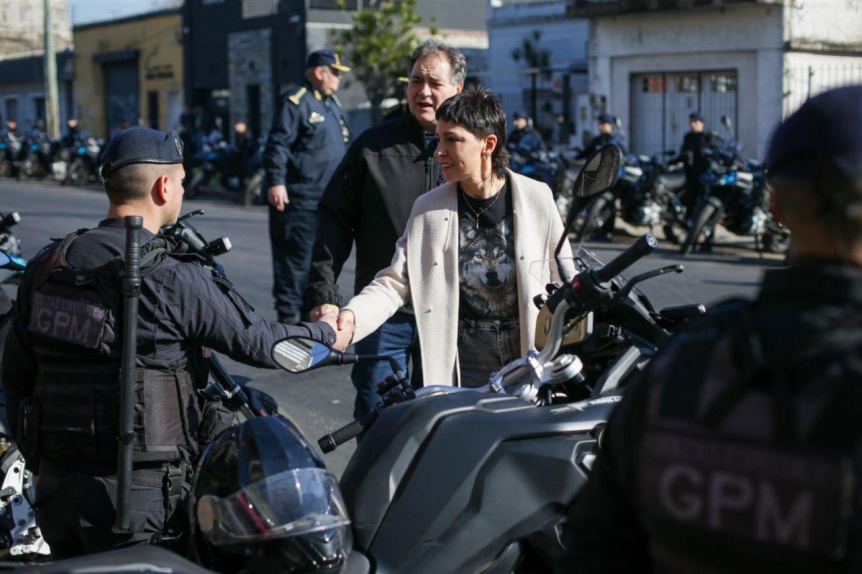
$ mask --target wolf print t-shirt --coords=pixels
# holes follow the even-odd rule
[[[514,241],[513,212],[510,186],[508,180],[497,196],[483,200],[467,196],[460,187],[458,192],[459,232],[459,271],[460,293],[459,318],[474,319],[506,319],[518,317]]]

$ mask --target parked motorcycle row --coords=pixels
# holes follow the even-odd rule
[[[22,139],[8,131],[0,135],[0,177],[22,180],[56,181],[64,185],[79,186],[102,183],[99,167],[99,160],[106,142],[81,132],[74,137],[61,140],[51,140],[41,131],[35,130]],[[257,203],[263,178],[262,155],[264,141],[259,141],[254,151],[239,150],[220,139],[216,141],[201,141],[192,154],[188,165],[190,173],[186,175],[187,198],[192,198],[217,190],[222,190],[235,194],[238,204],[245,206]]]
[[[34,130],[22,139],[8,131],[0,137],[0,177],[15,178],[19,180],[29,179],[57,181],[65,185],[84,185],[100,181],[98,169],[98,160],[105,142],[82,133],[72,139],[66,141],[49,139],[44,132]]]
[[[199,147],[192,155],[191,172],[186,174],[186,197],[194,198],[213,189],[214,184],[227,191],[236,194],[238,203],[244,207],[258,203],[264,175],[262,155],[266,138],[261,138],[253,150],[238,149],[221,139],[210,141],[204,140],[200,142]]]
[[[702,175],[703,190],[690,214],[681,198],[686,191],[685,176],[681,166],[668,166],[665,158],[677,154],[672,149],[653,156],[625,154],[617,183],[594,201],[585,212],[575,228],[575,239],[580,242],[594,237],[611,237],[617,219],[631,226],[662,230],[665,240],[679,246],[680,253],[686,255],[694,251],[710,252],[719,225],[734,235],[753,238],[757,252],[786,253],[790,237],[789,231],[775,219],[769,208],[771,190],[766,183],[762,164],[755,160],[743,158],[728,117],[722,120],[724,136],[716,147],[708,151],[711,157],[710,166]],[[566,213],[571,199],[571,184],[580,166],[567,161],[559,155],[547,152],[535,152],[525,155],[513,154],[512,169],[546,183],[553,189],[562,213]]]

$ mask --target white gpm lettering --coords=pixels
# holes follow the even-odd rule
[[[57,309],[53,309],[42,307],[38,312],[36,318],[36,324],[39,331],[46,335],[56,338],[73,341],[86,341],[88,333],[91,327],[91,320],[88,316],[81,321],[81,316]]]
[[[811,543],[811,527],[814,510],[814,494],[809,490],[798,490],[790,503],[782,504],[773,483],[762,478],[758,479],[719,470],[706,471],[687,464],[674,464],[665,469],[659,480],[659,495],[660,503],[668,514],[681,522],[701,522],[711,529],[722,531],[731,528],[726,522],[730,513],[742,514],[753,518],[753,533],[759,541],[788,544],[807,549]]]

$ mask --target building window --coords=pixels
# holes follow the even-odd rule
[[[4,106],[4,116],[6,121],[13,121],[18,122],[18,98],[6,98]]]
[[[735,92],[737,88],[737,78],[735,73],[731,74],[718,74],[710,76],[710,83],[712,91],[721,93],[730,92]]]
[[[700,91],[699,86],[699,75],[681,75],[676,78],[676,91],[679,93],[697,93]]]
[[[46,119],[46,101],[44,96],[33,96],[33,107],[35,115],[33,119],[34,122],[39,119]]]
[[[642,87],[643,93],[662,93],[667,91],[666,79],[664,75],[651,75],[643,78]]]
[[[353,11],[360,10],[360,0],[310,0],[310,9],[332,10],[343,9]],[[366,4],[369,2],[366,0]]]
[[[270,16],[278,13],[278,0],[242,0],[242,18],[245,19]]]

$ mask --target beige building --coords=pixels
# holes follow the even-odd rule
[[[76,56],[74,86],[76,107],[79,119],[89,132],[99,137],[109,137],[120,128],[132,125],[142,125],[162,130],[175,128],[182,110],[183,100],[183,34],[181,9],[175,8],[109,21],[76,26],[73,31]]]

